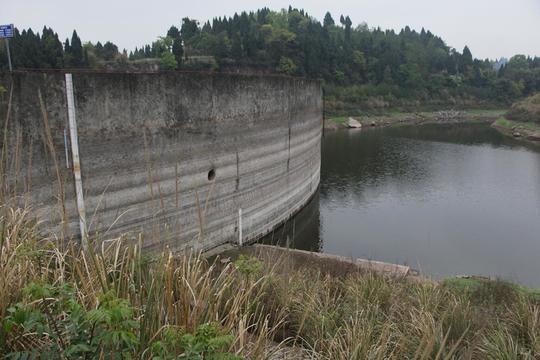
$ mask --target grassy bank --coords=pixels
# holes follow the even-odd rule
[[[523,139],[529,141],[533,143],[540,144],[540,123],[510,120],[504,117],[501,117],[493,123],[493,127],[495,128],[504,134],[519,139]]]
[[[316,262],[295,262],[294,258],[246,249],[236,254],[210,261],[195,254],[175,256],[167,252],[150,257],[140,253],[141,244],[127,244],[121,239],[95,245],[96,252],[86,252],[74,246],[60,247],[54,241],[40,237],[39,224],[27,210],[4,208],[0,208],[0,352],[9,358],[24,358],[39,354],[43,358],[104,358],[183,359],[282,358],[353,359],[414,358],[425,359],[474,358],[532,358],[540,356],[540,307],[537,294],[500,281],[481,280],[476,283],[446,282],[441,284],[413,281],[407,278],[386,276],[353,268],[328,267]]]
[[[506,118],[512,120],[520,122],[535,122],[540,125],[540,93],[538,93],[513,104],[510,109],[506,115]]]
[[[533,131],[540,132],[540,124],[532,122],[524,122],[509,120],[503,117],[501,117],[495,121],[495,125],[498,126],[509,129],[521,129]]]
[[[472,109],[456,111],[451,110],[447,111],[429,111],[413,112],[391,111],[380,113],[356,113],[345,116],[331,116],[326,119],[326,128],[339,128],[346,127],[347,119],[351,117],[359,121],[364,126],[388,126],[404,124],[439,123],[450,122],[477,121],[494,121],[499,118],[504,114],[505,110],[495,109]]]

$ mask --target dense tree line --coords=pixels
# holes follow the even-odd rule
[[[62,44],[52,29],[44,28],[41,35],[30,30],[17,31],[12,43],[14,66],[20,68],[97,67],[113,63],[134,65],[154,62],[167,69],[206,69],[219,70],[242,69],[252,71],[274,72],[290,75],[324,78],[327,96],[334,104],[353,103],[395,104],[404,101],[450,103],[485,101],[506,103],[540,90],[540,59],[516,55],[503,65],[492,61],[475,59],[467,46],[460,52],[446,45],[441,38],[423,29],[419,32],[406,27],[399,32],[391,30],[371,29],[365,24],[353,27],[350,17],[341,15],[337,23],[329,12],[321,23],[303,11],[291,8],[277,12],[264,8],[255,12],[236,14],[231,17],[216,18],[201,24],[194,19],[184,18],[178,26],[172,26],[164,36],[129,53],[122,52],[112,43],[82,43],[76,32]],[[6,66],[5,54],[0,54],[3,68]]]
[[[83,44],[76,31],[74,30],[70,40],[68,37],[64,42],[60,41],[57,33],[50,28],[44,27],[41,34],[30,29],[20,31],[15,28],[15,36],[10,42],[13,67],[17,69],[26,68],[34,69],[41,68],[74,68],[99,67],[103,61],[120,60],[123,56],[127,62],[127,54],[120,54],[117,46],[110,42],[93,44],[89,42]],[[5,47],[0,48],[0,67],[3,71],[7,69],[7,58]]]

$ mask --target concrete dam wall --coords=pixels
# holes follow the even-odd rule
[[[145,249],[157,250],[163,247],[208,249],[223,243],[239,241],[239,208],[242,213],[242,241],[248,242],[261,237],[289,218],[311,198],[319,185],[322,124],[322,91],[319,81],[273,76],[255,76],[174,72],[147,74],[105,73],[81,73],[73,73],[73,81],[81,172],[88,234],[106,239],[125,234],[132,236],[143,233]],[[52,72],[17,72],[12,75],[0,74],[0,84],[5,90],[0,97],[2,112],[2,129],[6,129],[3,140],[7,153],[7,182],[20,201],[27,201],[59,236],[78,239],[80,234],[67,110],[64,74]],[[3,115],[9,113],[8,122]]]

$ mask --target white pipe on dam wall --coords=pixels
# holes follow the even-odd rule
[[[177,249],[189,247],[208,249],[226,242],[249,242],[269,232],[304,206],[317,189],[320,177],[322,118],[322,94],[320,81],[285,77],[175,72],[157,73],[76,73],[72,75],[76,108],[81,170],[86,207],[86,224],[89,234],[109,238],[123,234],[134,236],[142,231],[146,250],[158,250],[165,246]],[[11,78],[8,74],[0,74],[0,84],[6,88],[14,86],[13,109],[8,131],[8,142],[20,141],[21,167],[24,171],[9,175],[11,180],[20,175],[18,191],[28,195],[36,212],[44,217],[54,232],[66,227],[74,238],[79,238],[76,195],[72,169],[54,170],[54,164],[64,164],[68,159],[53,161],[43,145],[45,128],[40,114],[37,89],[43,94],[56,156],[65,157],[63,134],[67,121],[63,74],[58,72],[15,72]],[[65,216],[57,209],[62,199]],[[59,198],[58,190],[63,188],[64,194]]]

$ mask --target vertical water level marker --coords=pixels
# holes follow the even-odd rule
[[[240,207],[238,210],[238,219],[239,221],[238,226],[239,234],[239,238],[238,242],[239,246],[243,246],[243,238],[242,221],[242,210]]]
[[[79,215],[79,219],[81,238],[81,243],[84,249],[87,249],[88,245],[86,222],[85,206],[83,192],[81,172],[80,164],[76,117],[74,96],[73,93],[73,87],[72,74],[65,73],[65,84],[67,100],[70,137],[71,145],[73,170],[75,181],[77,205]]]

